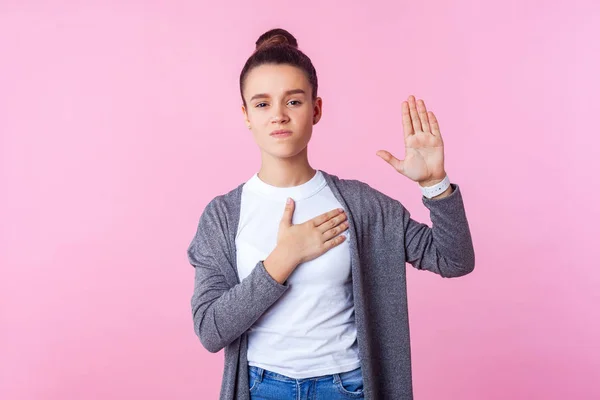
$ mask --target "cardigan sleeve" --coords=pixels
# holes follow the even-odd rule
[[[424,223],[418,222],[411,218],[411,214],[400,202],[404,241],[405,247],[406,261],[416,268],[431,271],[443,277],[459,277],[474,271],[475,261],[474,247],[459,185],[452,183],[453,192],[448,196],[438,199],[428,199],[422,195],[422,202],[430,210],[431,227]]]
[[[218,206],[215,198],[206,207],[200,218],[196,233],[187,250],[188,260],[195,270],[194,289],[191,301],[194,329],[203,346],[211,353],[216,353],[232,342],[251,327],[256,320],[290,288],[287,284],[281,284],[271,277],[264,267],[263,260],[258,261],[255,268],[244,280],[232,287],[228,284],[222,271],[226,268],[235,268],[228,254],[226,217]]]

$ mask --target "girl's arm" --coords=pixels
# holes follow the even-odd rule
[[[194,329],[202,344],[210,352],[215,353],[228,345],[250,328],[259,317],[289,289],[288,285],[278,283],[265,269],[263,261],[259,261],[251,273],[240,283],[231,288],[223,274],[224,268],[234,268],[229,258],[225,224],[219,217],[218,206],[214,200],[207,206],[200,219],[196,234],[188,249],[188,258],[195,270],[194,292],[191,301]]]

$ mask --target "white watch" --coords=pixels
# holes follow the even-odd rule
[[[422,193],[426,198],[430,199],[444,192],[450,185],[450,181],[447,174],[444,179],[440,182],[432,186],[425,186],[427,187],[420,186]]]

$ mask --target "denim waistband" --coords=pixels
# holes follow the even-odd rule
[[[301,382],[311,380],[332,380],[336,381],[339,379],[339,375],[343,374],[347,374],[357,372],[361,372],[361,366],[355,369],[350,371],[342,372],[331,374],[299,379],[294,378],[271,371],[265,369],[260,367],[254,366],[249,366],[249,370],[253,371],[258,374],[261,378],[266,377],[276,380],[286,382]]]

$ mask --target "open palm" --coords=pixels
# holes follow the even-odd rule
[[[432,185],[442,180],[446,175],[444,167],[444,146],[438,122],[433,112],[427,110],[423,100],[415,101],[415,97],[411,95],[408,100],[402,103],[402,118],[405,146],[405,156],[403,160],[399,160],[386,150],[379,150],[376,154],[395,168],[398,172],[412,180],[418,182],[424,186]]]

